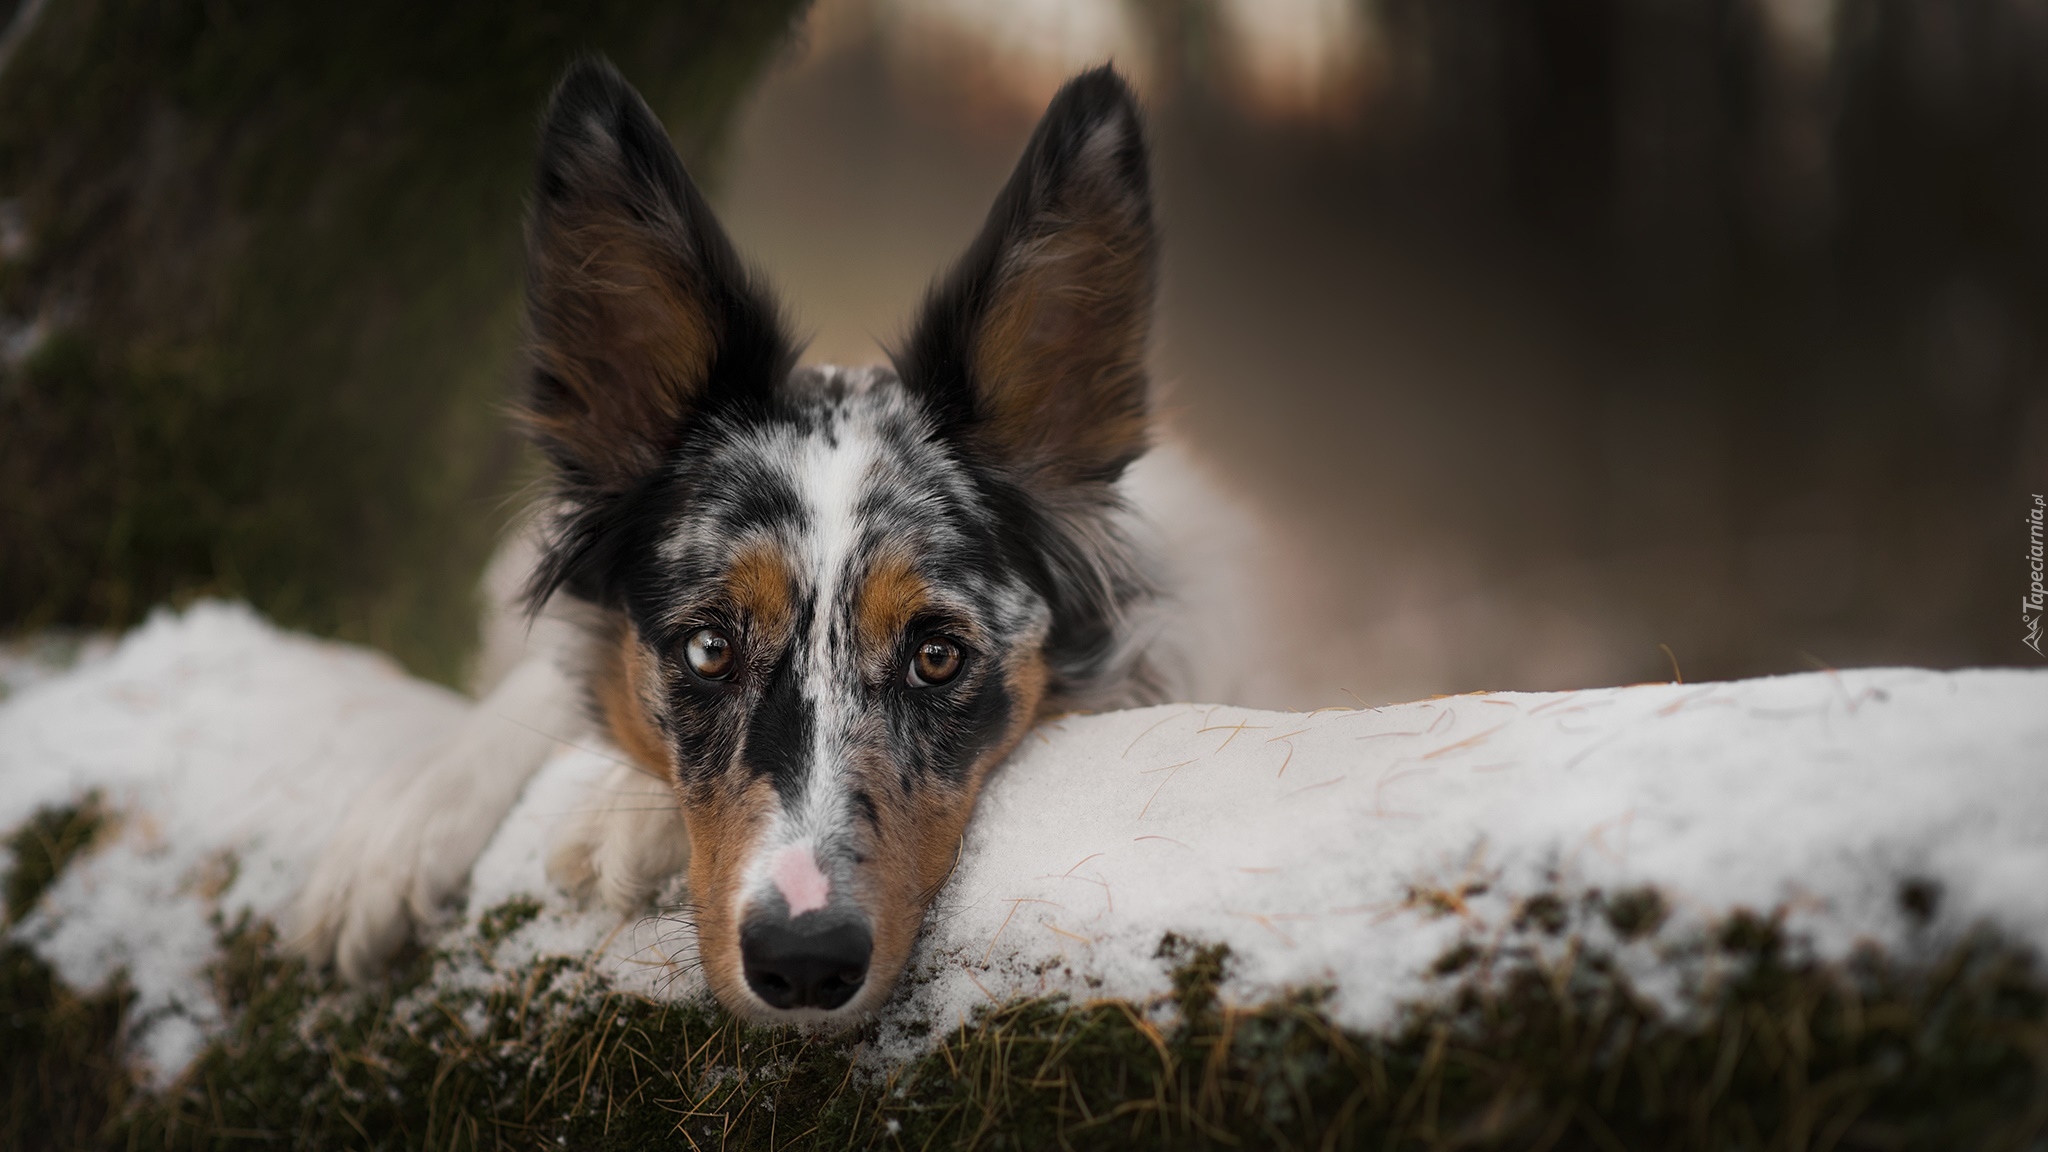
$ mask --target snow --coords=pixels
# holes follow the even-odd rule
[[[1163,931],[1232,946],[1240,1001],[1303,985],[1334,986],[1333,1016],[1354,1029],[1381,1025],[1458,935],[1507,920],[1517,899],[1550,889],[1656,887],[1695,922],[1788,903],[1820,952],[1839,954],[1860,939],[1898,940],[1907,929],[1895,895],[1902,879],[1928,878],[1944,886],[1944,910],[1959,923],[1993,920],[2040,948],[2048,937],[2048,673],[1880,669],[1715,684],[1639,686],[1559,694],[1487,694],[1309,715],[1183,705],[1067,720],[1043,727],[984,799],[925,956],[930,981],[914,995],[942,1023],[982,998],[1063,990],[1079,979],[1093,996],[1145,997],[1166,991],[1167,975],[1155,953]],[[1481,882],[1488,888],[1456,917],[1433,916],[1409,898],[1414,887],[1452,891]]]
[[[1226,995],[1247,1002],[1290,986],[1329,985],[1338,1022],[1370,1029],[1424,989],[1428,965],[1462,934],[1503,921],[1519,898],[1551,888],[1659,886],[1684,922],[1783,906],[1823,953],[1905,937],[1896,888],[1907,877],[1940,884],[1942,924],[1995,923],[2039,949],[2048,937],[2048,671],[1874,669],[1724,683],[1480,695],[1304,714],[1190,704],[1061,719],[1042,725],[989,785],[953,880],[936,901],[919,955],[884,1025],[950,1024],[991,999],[1020,994],[1155,997],[1169,986],[1157,949],[1163,933],[1230,944],[1236,959]],[[219,917],[280,914],[355,790],[396,760],[424,756],[469,707],[459,695],[407,678],[379,655],[281,632],[239,606],[207,604],[157,616],[110,651],[89,652],[67,673],[22,675],[0,706],[0,829],[96,787],[121,816],[108,842],[74,865],[15,930],[77,987],[94,987],[122,968],[138,989],[137,1054],[158,1077],[174,1076],[221,1020],[204,975]],[[667,996],[702,995],[685,927],[656,915],[630,921],[575,907],[548,887],[542,868],[551,829],[604,794],[614,755],[587,743],[561,752],[537,775],[478,863],[468,904],[472,914],[525,894],[544,911],[495,950],[499,964],[542,953],[580,955],[617,981]],[[474,950],[452,949],[444,984],[488,978]],[[1446,890],[1459,915],[1432,915],[1412,899],[1415,889]],[[918,1029],[885,1027],[888,1052],[907,1054]]]
[[[0,701],[31,686],[83,665],[95,662],[111,652],[114,643],[106,637],[97,633],[70,634],[63,632],[51,632],[0,643]]]
[[[66,675],[33,679],[0,703],[0,829],[13,829],[41,806],[67,803],[96,788],[116,815],[117,827],[103,846],[67,870],[16,930],[76,988],[98,988],[117,970],[126,970],[137,994],[133,1030],[143,1063],[168,1076],[188,1062],[220,1017],[202,968],[216,952],[212,916],[274,915],[295,891],[354,790],[395,758],[420,756],[462,716],[462,696],[406,677],[389,659],[363,650],[282,633],[244,607],[204,602],[180,616],[159,612],[106,656],[86,660]]]

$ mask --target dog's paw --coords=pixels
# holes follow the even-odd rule
[[[331,965],[344,980],[357,984],[375,978],[406,940],[444,922],[459,908],[471,867],[502,819],[503,805],[478,801],[480,758],[490,751],[460,738],[421,768],[385,776],[355,803],[323,853],[297,903],[297,949],[315,968]]]
[[[590,787],[576,813],[558,827],[549,855],[547,872],[551,881],[580,900],[595,899],[612,910],[627,914],[645,908],[669,880],[687,865],[691,848],[677,798],[668,784],[635,769],[617,765]]]
[[[410,935],[443,922],[466,892],[470,871],[533,773],[557,745],[553,732],[572,733],[578,721],[575,690],[548,660],[528,660],[465,720],[451,740],[422,765],[402,765],[383,775],[356,800],[321,855],[294,908],[294,948],[316,968],[332,966],[344,980],[357,983],[373,979]]]
[[[360,984],[378,977],[395,952],[423,925],[414,903],[430,911],[459,894],[460,886],[437,891],[432,878],[421,876],[420,849],[432,814],[411,806],[405,778],[380,780],[352,809],[324,851],[294,907],[296,926],[292,947],[316,969],[331,967],[345,982]]]

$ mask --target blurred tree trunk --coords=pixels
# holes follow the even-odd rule
[[[243,596],[284,623],[387,648],[416,671],[455,683],[474,639],[476,580],[525,466],[502,416],[519,374],[520,224],[537,118],[555,76],[578,53],[605,52],[641,87],[693,162],[700,162],[802,0],[471,4],[264,4],[241,0],[0,0],[18,18],[0,70],[0,627],[130,624],[153,603],[204,594]]]

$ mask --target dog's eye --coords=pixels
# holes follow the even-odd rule
[[[685,656],[691,669],[699,676],[708,680],[720,680],[728,678],[734,670],[737,662],[733,642],[727,634],[716,628],[705,628],[693,633],[685,643]]]
[[[942,636],[932,636],[920,643],[906,673],[906,682],[913,687],[934,687],[944,685],[957,677],[964,663],[960,647]]]

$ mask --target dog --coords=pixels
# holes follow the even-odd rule
[[[297,905],[300,951],[351,980],[369,979],[413,930],[435,922],[554,741],[593,725],[629,762],[600,784],[606,798],[558,830],[548,865],[555,883],[623,910],[640,909],[669,877],[687,869],[688,909],[707,985],[733,1012],[759,1020],[852,1021],[885,1003],[909,958],[927,907],[947,880],[984,782],[1039,719],[1223,692],[1254,625],[1170,595],[1161,553],[1176,550],[1213,584],[1238,539],[1222,529],[1227,501],[1195,484],[1157,482],[1188,510],[1179,539],[1134,508],[1153,466],[1154,401],[1146,361],[1159,251],[1144,121],[1130,87],[1107,65],[1074,77],[1055,95],[976,239],[932,288],[890,367],[803,367],[776,303],[721,229],[651,110],[611,65],[592,59],[569,69],[544,117],[527,239],[531,386],[520,418],[554,475],[528,536],[493,568],[501,590],[521,570],[532,624],[524,651],[461,731],[423,767],[402,766],[368,790],[327,847]],[[1242,606],[1254,597],[1232,584],[1207,599]],[[1204,667],[1226,674],[1205,690]]]

